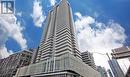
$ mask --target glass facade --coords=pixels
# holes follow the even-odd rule
[[[22,76],[25,77],[23,76],[28,76],[28,75],[36,77],[34,76],[38,74],[39,74],[43,76],[44,77],[44,75],[46,76],[47,74],[47,77],[54,73],[54,74],[57,73],[58,73],[58,75],[59,77],[59,74],[63,74],[59,72],[63,72],[61,71],[65,72],[68,71],[72,73],[75,72],[81,75],[78,76],[89,77],[100,77],[99,73],[89,66],[81,61],[81,60],[73,56],[72,54],[68,53],[66,54],[62,55],[59,57],[54,58],[56,59],[52,59],[40,62],[41,63],[32,64],[30,65],[19,69],[19,71],[17,71],[18,75],[18,77]],[[66,74],[68,74],[67,72]],[[62,77],[62,75],[60,76]]]

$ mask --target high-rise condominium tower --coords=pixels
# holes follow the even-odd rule
[[[76,39],[75,34],[75,30],[73,22],[72,14],[70,6],[67,0],[62,0],[58,5],[54,6],[52,10],[50,11],[49,12],[43,34],[39,47],[37,51],[33,56],[33,61],[31,65],[21,68],[17,71],[16,77],[37,77],[98,77],[100,76],[98,72],[83,62],[81,58]]]
[[[80,53],[78,49],[77,42],[75,36],[75,29],[72,17],[72,14],[70,6],[68,2],[66,1],[68,0],[62,0],[60,4],[56,6],[55,5],[51,11],[49,11],[49,15],[48,15],[45,27],[46,27],[44,32],[43,35],[43,39],[42,37],[38,52],[36,57],[36,61],[34,62],[37,62],[49,59],[55,57],[57,57],[64,54],[69,53],[77,57],[77,58],[81,58]]]

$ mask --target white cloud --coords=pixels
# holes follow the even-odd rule
[[[22,12],[17,12],[19,13],[15,14],[21,17],[22,16]]]
[[[95,21],[95,18],[88,16],[82,16],[79,12],[74,14],[78,17],[77,18],[75,22],[78,39],[78,42],[80,47],[79,47],[82,53],[83,52],[87,50],[91,52],[98,52],[103,54],[110,53],[112,49],[123,46],[123,42],[124,43],[126,38],[125,31],[123,27],[121,27],[121,25],[113,21],[109,21],[107,24],[103,24],[105,23]],[[97,65],[101,65],[106,66],[107,64],[108,66],[106,58],[107,59],[109,59],[105,56],[106,55],[102,56],[98,54],[94,54],[95,61]]]
[[[35,26],[40,27],[42,27],[42,24],[46,17],[46,16],[43,15],[43,12],[42,7],[39,1],[37,0],[35,0],[33,3],[33,14],[31,14],[31,15],[33,19],[33,23],[34,21]]]
[[[22,25],[21,27],[20,24],[21,26],[20,22],[17,22],[17,19],[14,14],[0,14],[0,58],[3,58],[8,56],[13,53],[12,52],[12,51],[7,49],[5,45],[5,44],[8,40],[10,38],[14,39],[20,46],[22,50],[23,49],[27,48],[27,42],[25,38],[24,38],[22,33],[23,29]]]
[[[54,6],[56,2],[56,0],[49,0],[52,7],[53,6]]]
[[[7,48],[5,46],[1,46],[0,49],[0,59],[3,58],[7,57],[12,54],[13,54],[13,51],[9,50],[11,51],[7,51]]]
[[[96,22],[94,21],[96,20],[89,16],[85,17],[84,17],[78,12],[74,14],[78,17],[78,18],[75,23],[76,25],[76,29],[78,32],[82,30],[87,26],[88,26],[93,23]]]

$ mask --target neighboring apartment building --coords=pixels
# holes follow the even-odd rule
[[[109,60],[108,62],[114,75],[114,77],[125,77],[123,72],[120,67],[116,59],[111,59],[113,60]]]
[[[16,73],[18,68],[21,67],[29,65],[31,60],[32,54],[33,52],[29,50],[24,50],[19,52],[18,52],[9,56],[9,57],[2,59],[0,59],[0,77],[11,77],[15,76]]]
[[[97,67],[97,71],[100,73],[101,77],[108,77],[107,71],[106,71],[104,67],[98,66]]]
[[[117,48],[112,50],[113,54],[112,52],[112,57],[115,59],[123,59],[128,58],[130,62],[130,46],[125,46],[123,47]],[[128,64],[127,66],[126,72],[127,71],[126,73],[125,71],[126,77],[130,76],[130,63],[128,67]]]
[[[82,52],[81,55],[83,62],[87,64],[92,67],[92,68],[96,70],[96,66],[94,61],[93,54],[87,51],[86,52]]]

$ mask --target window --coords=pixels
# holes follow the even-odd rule
[[[53,70],[54,61],[51,61],[50,64],[50,71],[54,71]]]
[[[46,63],[43,63],[43,72],[47,71],[46,70]]]
[[[60,60],[56,60],[55,63],[55,70],[59,70],[60,68]]]

